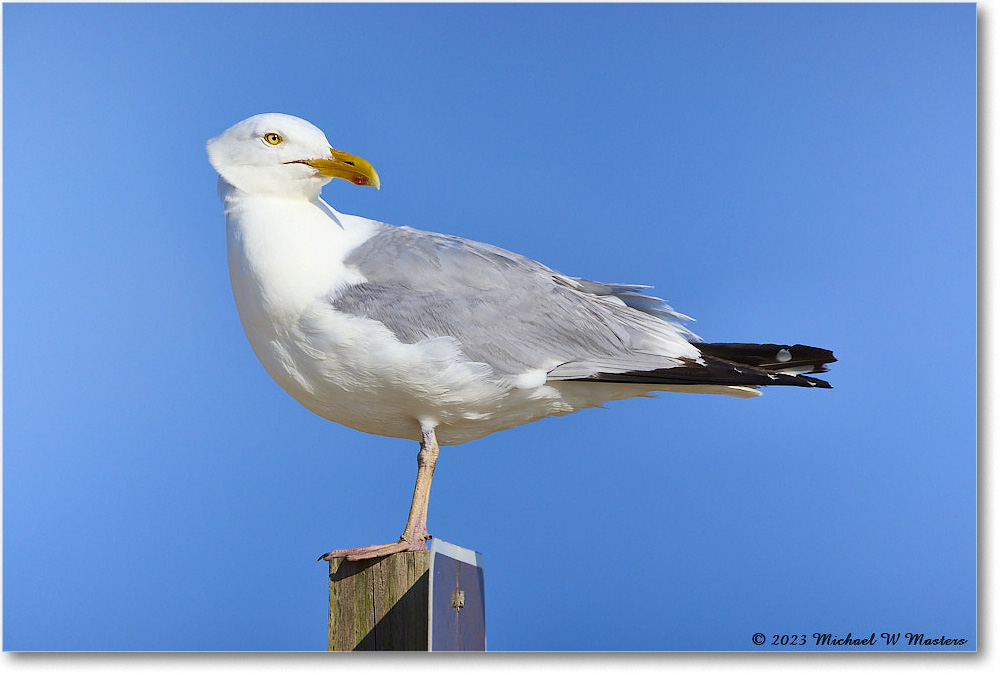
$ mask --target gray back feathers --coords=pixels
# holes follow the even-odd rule
[[[677,322],[688,317],[675,313],[661,300],[640,293],[644,286],[604,284],[563,276],[534,260],[488,245],[452,236],[386,225],[350,254],[345,263],[361,273],[366,280],[327,298],[337,310],[382,322],[403,343],[444,336],[456,337],[468,359],[490,365],[498,376],[509,376],[544,367],[553,379],[570,379],[595,373],[668,368],[698,356],[698,351],[687,342],[698,338]]]

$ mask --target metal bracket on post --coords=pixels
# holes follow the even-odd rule
[[[482,554],[434,538],[431,545],[430,594],[428,644],[429,651],[486,651],[483,562]]]

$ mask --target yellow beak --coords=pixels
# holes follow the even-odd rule
[[[295,162],[305,164],[315,169],[322,175],[347,180],[359,186],[372,186],[379,190],[380,180],[377,173],[370,163],[361,158],[330,148],[330,158],[299,160]]]

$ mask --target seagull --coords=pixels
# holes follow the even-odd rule
[[[795,344],[705,343],[682,324],[689,319],[646,291],[650,286],[596,282],[561,274],[534,260],[485,243],[385,223],[336,211],[320,197],[321,189],[334,178],[379,189],[380,177],[368,161],[333,148],[321,129],[298,117],[268,112],[245,119],[206,143],[209,161],[219,175],[218,188],[227,224],[228,265],[236,306],[250,345],[267,372],[290,396],[316,415],[365,433],[419,441],[417,478],[406,526],[398,542],[330,551],[319,559],[361,560],[428,548],[427,516],[431,481],[441,445],[456,445],[552,416],[564,415],[612,401],[664,392],[721,394],[741,398],[758,397],[760,387],[774,385],[829,388],[829,383],[811,376],[836,360],[830,350]]]

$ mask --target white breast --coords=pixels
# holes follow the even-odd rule
[[[309,372],[301,367],[312,360],[323,360],[327,355],[309,347],[309,340],[303,338],[299,324],[306,309],[340,286],[360,281],[357,274],[345,268],[343,261],[350,249],[368,237],[375,226],[370,221],[338,214],[323,203],[248,196],[231,190],[224,197],[227,231],[230,278],[239,315],[252,348],[267,371],[286,391],[297,398],[315,388],[309,381]]]

